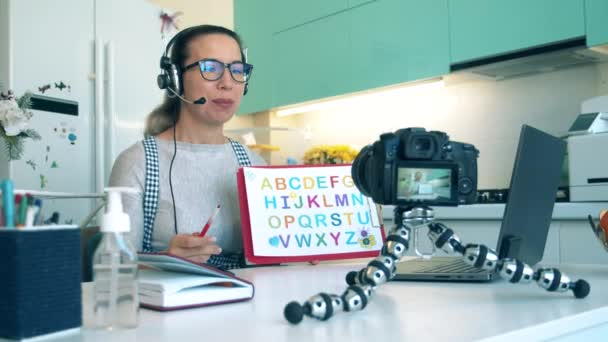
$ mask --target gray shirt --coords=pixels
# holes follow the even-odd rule
[[[172,169],[172,183],[177,215],[177,230],[179,234],[189,234],[200,231],[211,215],[217,204],[221,203],[221,209],[206,235],[216,237],[218,245],[226,252],[237,252],[242,250],[242,245],[239,204],[237,193],[236,174],[239,166],[234,152],[230,143],[218,145],[210,144],[193,144],[178,141],[176,157]],[[118,157],[113,166],[109,182],[110,186],[126,186],[138,189],[140,194],[123,194],[123,204],[125,212],[129,214],[131,222],[131,231],[129,235],[132,243],[138,250],[142,250],[143,232],[143,195],[145,184],[145,154],[142,142],[138,142],[121,153]],[[157,210],[152,238],[152,249],[158,251],[167,249],[171,238],[175,235],[172,198],[169,183],[169,170],[174,148],[173,142],[157,138],[159,165],[159,194]],[[251,161],[252,165],[266,165],[265,160],[245,147]]]

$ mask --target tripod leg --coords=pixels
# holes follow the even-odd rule
[[[584,280],[571,281],[569,277],[555,268],[540,268],[534,271],[532,267],[514,258],[506,258],[500,259],[495,251],[485,245],[473,244],[462,245],[459,238],[455,235],[453,231],[440,223],[429,223],[429,236],[436,246],[449,254],[458,254],[462,256],[465,263],[480,269],[491,271],[497,271],[498,275],[512,283],[528,283],[536,280],[537,285],[550,292],[565,292],[572,289],[575,298],[583,298],[587,296],[590,291],[590,285]]]

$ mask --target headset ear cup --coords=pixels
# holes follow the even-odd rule
[[[176,93],[180,95],[182,94],[182,86],[181,81],[180,72],[177,66],[176,65],[171,63],[168,70],[168,76],[170,80],[170,86],[173,90]]]
[[[167,75],[163,73],[162,73],[157,76],[157,84],[160,89],[166,89],[168,84],[169,84],[169,80]]]
[[[243,95],[247,95],[248,91],[248,83],[249,82],[245,83]]]

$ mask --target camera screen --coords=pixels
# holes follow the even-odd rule
[[[409,202],[446,203],[450,203],[455,200],[453,187],[454,181],[453,168],[432,168],[410,167],[398,167],[397,172],[397,185],[396,194],[397,200]]]

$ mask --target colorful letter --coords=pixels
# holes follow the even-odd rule
[[[294,216],[290,215],[286,215],[285,217],[284,215],[285,227],[285,228],[289,229],[289,224],[295,222],[295,220]]]
[[[289,187],[292,189],[296,190],[301,188],[301,184],[299,178],[297,177],[291,177],[289,180]],[[294,182],[297,183],[297,186],[293,184]]]
[[[315,234],[317,238],[317,247],[321,245],[321,243],[326,246],[327,246],[327,244],[324,239],[325,237],[325,233],[323,233],[320,235],[317,233],[315,233]]]
[[[335,185],[339,182],[338,178],[339,177],[334,175],[329,177],[330,181],[331,188],[335,188]]]
[[[349,203],[347,194],[341,194],[343,195],[335,194],[335,201],[337,206],[349,206]]]
[[[313,228],[312,225],[310,216],[306,215],[300,215],[298,218],[298,224],[303,228]]]
[[[279,177],[275,179],[275,185],[277,190],[285,190],[287,187],[286,183],[284,178]]]
[[[331,222],[332,226],[337,227],[335,226],[340,226],[342,223],[342,219],[341,221],[340,214],[338,213],[333,213],[329,216],[331,217]]]
[[[334,241],[336,246],[338,246],[338,241],[341,233],[339,232],[338,231],[336,235],[333,235],[335,234],[330,232],[330,235]]]
[[[321,224],[325,227],[327,227],[326,218],[325,214],[315,214],[315,226],[320,228]]]
[[[266,176],[262,182],[261,189],[262,190],[264,190],[265,187],[268,187],[269,190],[273,190],[270,182],[268,178]]]
[[[318,195],[310,196],[311,195],[307,196],[308,200],[308,207],[311,208],[313,203],[315,204],[317,208],[320,208],[320,205],[316,202],[317,198]]]
[[[308,247],[310,247],[311,239],[311,234],[299,234],[300,238],[298,238],[298,235],[294,235],[294,236],[299,247],[302,248],[304,243]]]
[[[348,235],[348,238],[346,244],[351,245],[355,245],[359,243],[354,238],[356,234],[354,233],[356,232],[349,231],[344,232]]]
[[[270,228],[276,229],[280,227],[281,222],[279,218],[280,217],[274,216],[270,216],[268,219],[268,223]]]
[[[269,204],[271,204],[273,205],[273,209],[277,209],[276,200],[275,196],[271,196],[272,200],[269,200],[269,196],[264,196],[265,204],[265,208],[268,209],[269,209]]]

